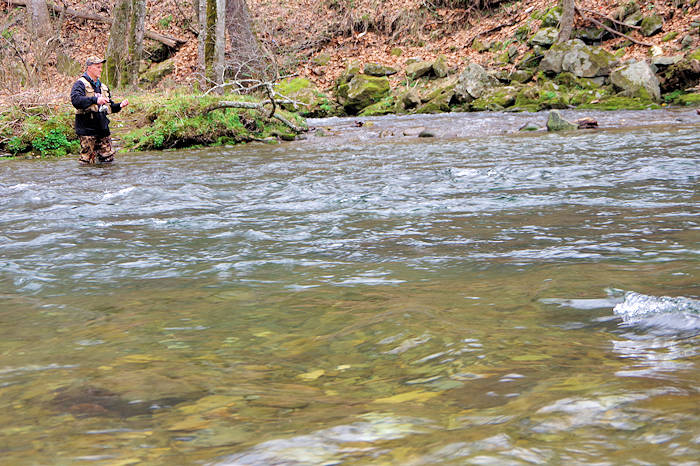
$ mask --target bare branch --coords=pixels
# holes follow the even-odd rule
[[[652,47],[653,44],[645,43],[637,40],[610,27],[595,19],[585,16],[582,11],[579,7],[575,7],[576,10],[581,17],[584,21],[588,21],[616,35],[618,35],[636,44],[641,45],[648,47]]]

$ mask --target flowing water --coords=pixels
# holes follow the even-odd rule
[[[79,167],[74,159],[0,161],[0,456],[3,464],[282,464],[700,464],[698,219],[700,164],[700,116],[679,110],[588,114],[601,121],[601,130],[567,134],[518,134],[517,127],[545,115],[478,114],[370,119],[360,128],[350,119],[311,121],[323,131],[294,143],[122,155],[112,167]],[[409,137],[419,125],[435,132],[436,138]]]

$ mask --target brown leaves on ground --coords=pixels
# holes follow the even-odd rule
[[[306,77],[323,89],[329,89],[350,60],[387,65],[403,70],[408,59],[415,57],[425,60],[433,60],[439,55],[447,56],[449,65],[458,70],[470,61],[490,65],[496,61],[497,53],[491,52],[478,53],[470,46],[474,37],[490,42],[511,40],[520,27],[528,25],[531,36],[539,27],[541,22],[532,18],[532,12],[545,10],[555,4],[550,0],[525,0],[515,3],[504,3],[492,10],[478,11],[474,9],[436,8],[432,5],[457,2],[428,2],[420,0],[247,0],[258,38],[267,48],[275,53],[283,72]],[[188,41],[174,54],[175,72],[171,82],[182,85],[191,85],[196,78],[197,58],[196,18],[191,0],[148,0],[147,29]],[[108,40],[109,24],[67,17],[60,31],[57,51],[62,51],[82,64],[89,55],[104,55]],[[9,80],[0,84],[0,101],[41,103],[66,101],[70,86],[77,76],[63,76],[56,71],[56,54],[54,52],[40,73],[40,89],[31,89]],[[668,0],[641,1],[645,13],[655,12],[665,18],[663,33],[644,39],[637,30],[628,34],[634,38],[661,46],[666,54],[678,53],[677,41],[661,42],[663,35],[670,31],[679,31],[679,38],[689,31],[691,21],[700,19],[700,3],[690,8],[687,15],[680,14]],[[59,4],[78,10],[106,16],[111,14],[112,1],[57,0]],[[609,15],[624,1],[620,0],[577,0],[577,6]],[[639,45],[625,47],[625,58],[648,59],[649,48]],[[0,15],[11,16],[18,13],[0,0]],[[521,57],[529,48],[528,44],[515,42]],[[623,37],[607,41],[606,48],[624,41]],[[395,84],[405,78],[400,72],[391,78]],[[577,27],[585,26],[577,15]],[[21,20],[14,29],[23,29]]]

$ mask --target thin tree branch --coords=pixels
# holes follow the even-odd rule
[[[636,44],[641,45],[652,48],[653,44],[645,43],[637,40],[627,35],[615,30],[611,28],[599,21],[595,19],[585,16],[579,8],[575,7],[576,10],[581,17],[584,21],[588,21],[616,35],[618,35]]]

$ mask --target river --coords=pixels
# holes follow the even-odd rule
[[[566,134],[517,132],[528,121],[543,125],[547,114],[464,114],[309,121],[320,130],[295,143],[120,154],[112,167],[80,167],[74,159],[0,160],[0,454],[3,464],[325,465],[336,464],[700,464],[699,366],[700,290],[698,283],[700,117],[686,109],[630,112],[563,112],[568,117],[594,116],[601,128]],[[415,138],[422,127],[436,137]]]

